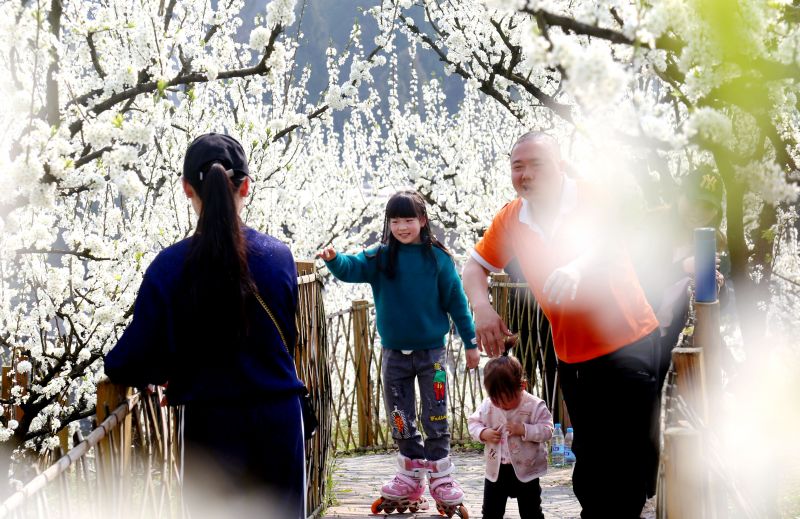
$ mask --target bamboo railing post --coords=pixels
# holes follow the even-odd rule
[[[121,482],[121,478],[127,473],[130,466],[130,456],[132,432],[132,424],[131,415],[127,414],[123,422],[118,428],[117,434],[121,436],[120,443],[122,447],[118,461],[113,460],[114,447],[112,443],[115,439],[113,433],[105,437],[97,444],[97,469],[101,487],[105,490],[108,505],[112,505],[122,497],[114,491],[118,487],[114,481]],[[96,423],[101,424],[126,398],[132,394],[132,389],[124,386],[114,384],[108,380],[103,380],[98,383],[96,393]]]
[[[493,307],[505,324],[509,322],[509,288],[507,285],[510,281],[510,275],[503,273],[491,273],[491,278],[490,289]]]
[[[11,380],[10,376],[11,366],[2,366],[2,371],[0,377],[0,398],[4,401],[9,401],[11,394]],[[12,416],[11,407],[12,406],[3,404],[2,409],[2,416],[10,418]]]
[[[22,388],[21,396],[26,395],[28,391],[29,377],[29,372],[21,373],[17,370],[17,366],[22,362],[28,360],[27,356],[20,354],[16,356],[16,357],[13,367],[15,371],[14,380],[16,385]],[[20,406],[11,406],[11,412],[9,416],[21,423],[24,413],[24,412]]]
[[[721,356],[722,344],[720,332],[720,310],[718,301],[711,302],[695,302],[696,322],[694,332],[694,346],[702,349],[705,360],[704,368],[709,400],[714,403],[711,408],[716,408],[720,402],[722,382],[721,363]]]
[[[305,316],[307,320],[308,328],[306,336],[309,341],[306,348],[309,350],[316,346],[315,342],[317,337],[316,332],[317,321],[315,312],[311,312],[311,315]],[[299,276],[311,275],[316,273],[316,268],[314,260],[302,260],[296,262],[297,271]],[[307,307],[311,309],[316,308],[317,301],[316,300],[317,295],[315,290],[309,290],[308,294],[310,298]],[[299,373],[303,374],[302,368],[303,360],[300,355],[296,354],[295,359],[296,366]],[[299,327],[297,332],[300,332]],[[310,353],[307,350],[306,354]]]
[[[359,447],[367,447],[373,445],[374,441],[371,412],[371,386],[369,373],[371,352],[369,336],[369,323],[368,314],[369,302],[365,300],[354,300],[352,304],[353,331],[356,371],[356,390],[359,434]]]
[[[672,356],[675,374],[676,396],[682,397],[689,407],[707,423],[709,418],[708,401],[706,397],[706,368],[704,358],[704,350],[700,348],[684,348],[678,347],[673,349]]]
[[[712,228],[698,228],[694,230],[695,240],[695,305],[696,321],[694,333],[694,346],[704,349],[706,377],[712,407],[718,407],[721,388],[721,365],[720,361],[721,345],[719,304],[717,291],[715,259],[716,249],[716,231]]]
[[[306,444],[306,463],[308,488],[307,495],[308,514],[315,514],[322,508],[326,491],[328,469],[328,452],[330,444],[330,381],[327,362],[328,350],[325,314],[320,285],[314,260],[296,261],[299,280],[300,305],[298,309],[297,324],[301,345],[295,356],[297,371],[303,379],[310,393],[319,425],[316,434]]]
[[[664,433],[665,480],[666,502],[666,516],[670,519],[703,519],[708,518],[705,505],[707,487],[702,453],[700,433],[696,430],[682,427],[670,427]]]

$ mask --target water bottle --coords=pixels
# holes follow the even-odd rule
[[[560,423],[555,423],[555,430],[552,437],[551,444],[551,464],[555,467],[564,467],[564,437]]]
[[[576,459],[573,451],[572,450],[572,445],[574,436],[573,432],[573,428],[568,427],[564,442],[564,457],[566,465],[571,465],[575,463]]]

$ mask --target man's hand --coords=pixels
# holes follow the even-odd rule
[[[549,303],[561,304],[563,302],[574,300],[581,280],[581,273],[579,268],[571,264],[568,264],[553,271],[545,282],[543,290],[544,295]]]
[[[321,258],[325,261],[330,261],[336,257],[337,253],[333,247],[328,247],[317,253],[317,257]]]
[[[505,343],[508,338],[515,336],[489,304],[474,308],[474,316],[477,342],[479,348],[487,353],[491,357],[495,357],[501,355],[505,350]]]
[[[479,437],[483,442],[488,443],[499,443],[502,437],[502,433],[498,430],[487,428],[482,430]]]
[[[473,369],[477,367],[479,363],[480,359],[480,354],[478,348],[472,348],[466,350],[466,365],[467,369]]]

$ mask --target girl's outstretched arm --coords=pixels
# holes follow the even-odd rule
[[[330,272],[338,279],[342,281],[355,283],[364,282],[370,282],[373,278],[377,271],[377,262],[371,253],[369,258],[365,250],[356,255],[338,254],[333,248],[329,247],[320,252],[318,256],[324,260]]]

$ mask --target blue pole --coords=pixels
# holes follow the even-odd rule
[[[711,228],[697,228],[694,230],[695,246],[695,298],[696,302],[708,303],[715,302],[717,298],[716,271],[715,259],[716,255],[716,240],[715,229]]]

